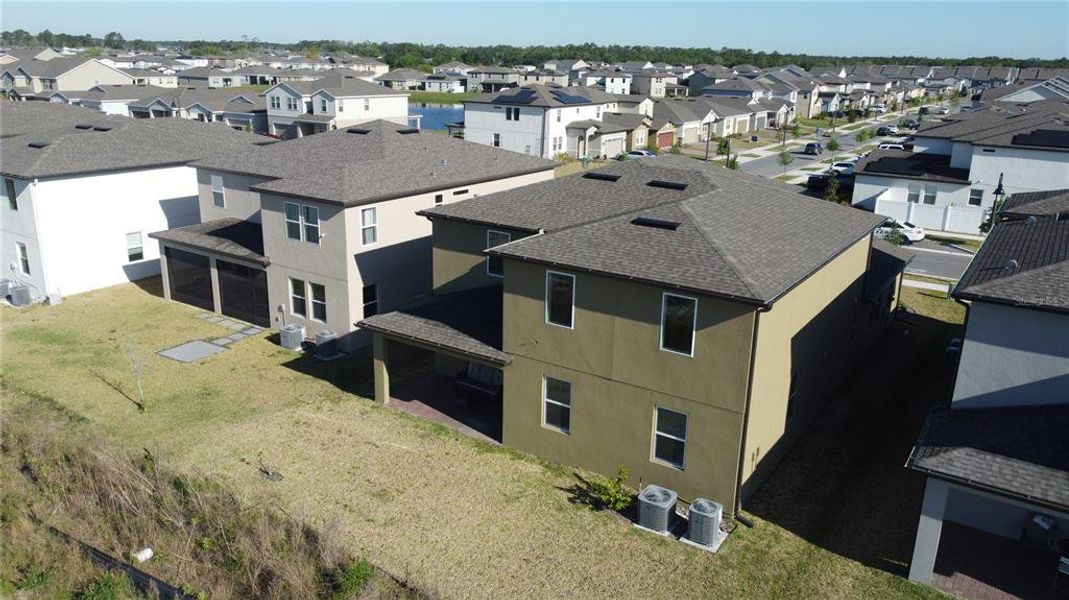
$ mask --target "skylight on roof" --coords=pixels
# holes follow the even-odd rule
[[[595,172],[587,172],[581,176],[586,179],[590,179],[613,182],[618,181],[622,176],[618,174],[603,173]]]
[[[646,183],[648,186],[653,187],[676,190],[682,191],[689,187],[687,183],[676,182],[663,180],[652,180]]]
[[[631,220],[631,224],[639,226],[666,230],[675,231],[682,224],[679,222],[647,217],[637,217]]]
[[[370,133],[370,129],[362,128],[350,128],[346,130],[348,133],[355,134],[365,135]]]
[[[45,148],[50,144],[47,142],[42,141],[38,142],[31,142],[27,144],[29,148],[41,149]]]
[[[77,124],[76,123],[75,128],[81,130],[85,130],[92,129],[94,125],[90,124]]]
[[[414,128],[406,128],[404,129],[397,129],[397,133],[404,135],[420,133],[420,129]]]

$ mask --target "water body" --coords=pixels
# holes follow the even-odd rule
[[[410,114],[418,114],[422,115],[421,129],[429,130],[445,130],[447,124],[463,121],[464,115],[463,104],[438,104],[416,103],[410,104],[409,109]]]

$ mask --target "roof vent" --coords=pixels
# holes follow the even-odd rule
[[[677,230],[681,223],[679,222],[665,220],[646,217],[636,217],[631,222],[633,225],[673,231]]]
[[[32,142],[28,143],[28,147],[37,149],[41,149],[45,148],[50,144],[47,142],[42,142]]]
[[[689,185],[685,183],[661,180],[652,180],[647,183],[648,186],[653,187],[684,191]]]
[[[406,129],[401,129],[397,130],[397,133],[404,135],[420,133],[420,130],[416,128],[404,128]]]
[[[1010,259],[1007,263],[1005,269],[1008,272],[1014,272],[1018,270],[1020,266],[1018,261],[1015,259]]]
[[[593,172],[587,172],[582,175],[583,178],[604,181],[608,181],[613,182],[618,181],[621,177],[621,175],[617,174]]]
[[[81,130],[85,130],[92,129],[94,125],[90,124],[86,124],[84,123],[82,124],[77,124],[76,123],[75,128]]]
[[[349,128],[346,132],[353,134],[358,134],[365,135],[371,132],[370,130],[365,128]]]
[[[107,132],[111,131],[113,127],[107,126],[94,126],[93,129],[94,131]]]

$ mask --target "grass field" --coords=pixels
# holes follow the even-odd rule
[[[183,471],[217,478],[247,502],[280,501],[288,513],[318,526],[329,526],[353,555],[363,557],[418,588],[442,597],[697,598],[934,598],[942,595],[880,570],[882,557],[855,547],[887,533],[889,524],[864,515],[865,494],[878,494],[883,482],[840,479],[856,471],[828,473],[820,486],[802,486],[788,505],[804,505],[814,518],[782,508],[778,492],[760,494],[752,509],[756,528],[739,527],[716,556],[637,530],[618,516],[575,505],[566,490],[575,484],[574,470],[490,445],[370,402],[370,360],[366,351],[328,364],[297,356],[260,335],[237,343],[224,352],[190,365],[159,358],[154,352],[193,339],[215,337],[225,332],[195,315],[199,310],[161,299],[158,279],[72,296],[59,305],[2,310],[4,416],[27,397],[47,399],[88,420],[88,426],[134,452],[146,448]],[[142,358],[147,411],[141,413],[130,400],[136,382],[123,346],[134,345]],[[906,289],[902,302],[938,315],[948,301],[919,297]],[[901,508],[895,526],[899,536],[911,537],[917,512]],[[803,452],[787,473],[808,473],[812,455]],[[841,496],[857,502],[844,507],[854,520],[837,520]],[[895,478],[904,472],[897,454],[884,466]],[[870,456],[872,452],[833,446],[829,453]],[[261,463],[284,476],[271,482],[259,475]],[[921,360],[924,354],[901,352],[894,360]],[[869,443],[869,438],[852,433],[855,444]],[[917,429],[904,428],[897,436],[915,436]],[[849,541],[848,524],[860,538]],[[847,495],[831,482],[855,492]]]
[[[579,173],[589,170],[598,168],[607,165],[609,161],[595,160],[589,161],[585,170],[581,161],[574,160],[569,162],[560,164],[555,170],[555,177],[562,177]]]

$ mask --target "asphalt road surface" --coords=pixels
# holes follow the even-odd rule
[[[973,257],[972,253],[961,251],[941,242],[926,239],[916,243],[900,247],[901,251],[910,257],[905,270],[907,274],[923,275],[957,280],[961,277]]]

